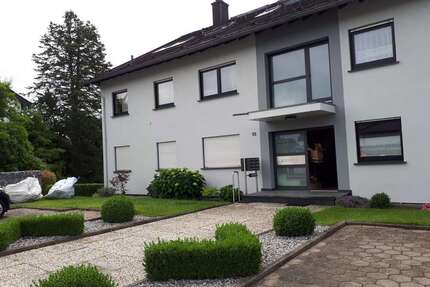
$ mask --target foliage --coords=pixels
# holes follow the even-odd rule
[[[430,211],[430,203],[426,203],[422,204],[422,205],[421,209],[425,211]]]
[[[217,227],[215,240],[207,240],[199,241],[195,239],[176,240],[168,242],[164,241],[150,243],[145,245],[145,250],[144,265],[147,275],[150,280],[161,281],[172,279],[210,279],[247,276],[255,274],[259,271],[261,262],[262,252],[261,244],[257,236],[251,233],[244,225],[238,224],[226,224]]]
[[[115,189],[115,190],[119,192],[120,194],[125,195],[127,191],[127,186],[129,179],[130,173],[127,171],[117,171],[115,176],[112,178],[110,182]]]
[[[48,188],[52,187],[52,185],[56,183],[57,179],[56,174],[48,170],[43,170],[41,174],[42,190],[45,195],[49,190]]]
[[[87,265],[82,265],[78,266],[71,266],[65,267],[58,271],[54,273],[49,275],[48,279],[43,279],[36,283],[33,283],[32,287],[116,287],[118,286],[109,275],[106,275],[100,272],[95,266]]]
[[[95,183],[89,183],[87,184],[76,184],[74,185],[75,191],[75,196],[86,196],[90,197],[97,193],[98,190],[104,187],[104,185],[103,184]]]
[[[31,91],[37,98],[37,107],[51,130],[55,132],[56,137],[55,141],[59,148],[65,151],[63,157],[65,162],[64,173],[80,177],[82,182],[96,182],[102,180],[102,149],[101,108],[98,85],[92,84],[87,85],[87,81],[108,69],[110,65],[105,59],[105,50],[97,30],[91,23],[81,21],[73,11],[67,11],[64,16],[64,22],[59,24],[50,22],[47,33],[41,37],[39,46],[41,51],[33,56],[33,61],[35,62],[37,75]]]
[[[218,197],[220,196],[220,192],[217,188],[213,187],[205,187],[202,192],[202,196],[205,197]]]
[[[97,190],[97,196],[104,197],[110,197],[116,194],[116,190],[113,188],[107,187],[103,187]]]
[[[20,224],[17,220],[11,220],[0,224],[0,251],[2,251],[6,249],[10,244],[16,241],[21,237],[21,233]]]
[[[76,236],[82,234],[84,230],[84,216],[79,213],[67,213],[65,214],[44,215],[36,216],[29,216],[23,217],[19,219],[21,226],[21,232],[22,236],[33,236],[37,237],[44,236]]]
[[[238,200],[239,192],[241,198],[243,197],[243,193],[241,190],[240,192],[238,188],[233,188],[233,186],[232,185],[228,185],[223,187],[220,189],[220,198],[225,201],[229,201],[229,202],[233,201],[233,191],[234,193],[236,202]]]
[[[344,196],[336,200],[336,206],[344,207],[349,208],[360,208],[367,207],[369,204],[369,200],[365,198],[357,196],[353,196],[349,195],[348,196]]]
[[[315,220],[311,212],[307,208],[295,207],[291,207],[278,210],[275,215],[273,219],[273,227],[277,236],[305,236],[312,235],[314,231],[315,227]]]
[[[128,222],[133,220],[135,214],[135,210],[133,202],[128,198],[124,196],[117,196],[119,197],[114,197],[105,201],[102,206],[101,210],[101,214],[103,221],[111,223],[117,223]]]
[[[153,180],[148,188],[149,194],[154,197],[183,199],[201,199],[202,195],[202,191],[205,185],[205,178],[197,171],[192,171],[185,168],[182,169],[178,168],[172,169],[164,169],[154,176]]]
[[[370,207],[373,208],[381,208],[379,209],[387,208],[391,207],[391,200],[389,196],[387,194],[383,193],[378,193],[374,195],[373,195],[371,199],[370,200]]]

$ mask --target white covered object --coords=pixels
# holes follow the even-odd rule
[[[42,198],[42,189],[37,178],[29,177],[24,180],[15,184],[7,185],[4,189],[5,193],[8,194],[12,203],[20,203],[38,200],[38,199]]]
[[[74,191],[74,186],[78,179],[74,177],[69,177],[69,178],[58,181],[51,187],[48,193],[45,197],[48,198],[66,199],[74,197],[75,192]]]

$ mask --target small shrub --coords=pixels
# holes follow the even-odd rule
[[[430,203],[424,203],[422,206],[422,210],[425,211],[430,211]]]
[[[370,207],[373,208],[379,208],[381,209],[388,208],[391,206],[391,202],[390,198],[387,194],[383,193],[379,193],[374,195],[373,195],[370,201]]]
[[[108,188],[104,187],[97,190],[97,195],[101,197],[110,197],[116,194],[116,190],[114,188],[106,187]]]
[[[356,196],[352,196],[348,195],[350,196],[344,196],[336,200],[336,206],[338,206],[348,208],[363,208],[368,206],[369,204],[369,200],[365,198]]]
[[[144,267],[149,280],[162,281],[173,279],[209,279],[250,276],[259,272],[262,253],[261,248],[261,244],[257,236],[251,233],[244,225],[238,224],[226,224],[217,227],[215,236],[215,240],[206,240],[200,241],[193,239],[178,240],[167,242],[162,241],[157,243],[146,244],[145,249]]]
[[[69,266],[62,269],[52,274],[46,279],[40,280],[36,283],[33,283],[32,287],[116,287],[118,286],[109,275],[106,275],[100,272],[95,266],[85,265],[79,266]]]
[[[128,171],[117,171],[115,176],[112,178],[110,182],[112,185],[120,194],[125,195],[127,192],[127,185],[129,180],[130,174],[130,172]]]
[[[43,193],[43,194],[47,194],[50,188],[57,180],[56,174],[48,170],[43,170],[41,174],[41,185]]]
[[[222,200],[231,202],[233,199],[233,192],[235,192],[235,200],[238,200],[239,193],[240,191],[240,195],[241,199],[243,196],[243,192],[236,188],[232,188],[234,187],[232,185],[228,185],[223,187],[220,189],[220,197]]]
[[[64,214],[47,215],[35,216],[28,216],[17,219],[19,220],[21,227],[21,236],[33,236],[37,237],[44,236],[76,236],[82,234],[84,230],[84,218],[83,214],[77,213],[66,213]]]
[[[306,208],[294,207],[278,210],[274,217],[273,221],[273,225],[276,235],[281,236],[305,236],[312,235],[314,231],[315,227],[315,220],[313,216],[310,211]]]
[[[133,202],[128,198],[124,196],[117,196],[119,197],[114,197],[105,201],[102,205],[101,214],[103,221],[111,223],[118,223],[127,222],[133,220],[135,214],[135,210]]]
[[[197,171],[192,171],[185,169],[174,168],[176,169],[164,169],[154,176],[154,178],[150,185],[147,189],[152,197],[157,197],[164,198],[187,199],[200,199],[202,196],[202,191],[205,185],[205,178]]]
[[[8,246],[12,243],[16,241],[21,237],[21,233],[20,224],[17,220],[10,220],[10,221],[0,224],[0,251],[6,250]]]
[[[218,189],[213,187],[206,187],[203,189],[202,196],[205,197],[219,197],[220,193]]]
[[[74,185],[75,189],[75,196],[83,196],[90,197],[94,195],[100,189],[104,187],[104,185],[103,184],[95,183],[89,183],[87,184],[76,184]]]

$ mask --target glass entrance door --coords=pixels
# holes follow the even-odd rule
[[[277,187],[283,189],[306,189],[308,186],[308,179],[307,146],[307,138],[305,130],[300,132],[288,132],[278,133],[274,135],[276,178]]]

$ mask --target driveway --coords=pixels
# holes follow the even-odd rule
[[[409,230],[390,228],[358,226],[347,226],[316,246],[291,261],[261,281],[255,286],[270,287],[276,286],[301,287],[322,286],[339,287],[417,287],[430,286],[430,231]]]
[[[50,273],[68,265],[85,264],[89,263],[97,266],[104,272],[110,274],[122,287],[145,279],[145,275],[142,263],[143,259],[144,243],[160,239],[168,240],[187,237],[204,238],[212,238],[217,224],[237,222],[246,224],[249,229],[256,233],[260,233],[271,229],[273,213],[283,205],[255,203],[251,204],[236,204],[207,210],[174,218],[91,237],[71,242],[28,251],[0,258],[0,286],[8,287],[29,286],[32,281],[45,277]]]

